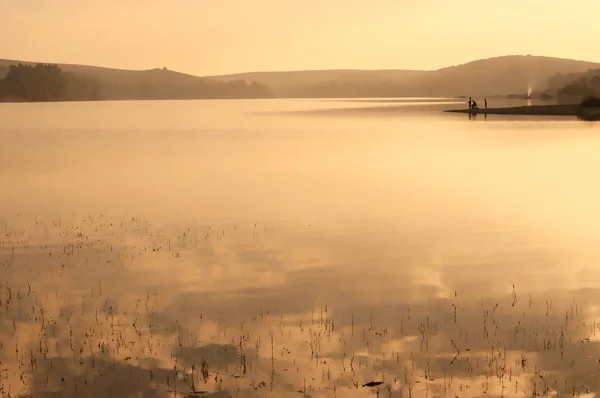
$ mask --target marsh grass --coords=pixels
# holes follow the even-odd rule
[[[255,248],[266,244],[274,230],[265,224],[188,226],[159,225],[136,217],[117,219],[106,216],[73,216],[67,220],[0,220],[0,269],[3,276],[0,285],[0,397],[37,397],[62,396],[111,397],[148,396],[194,397],[207,396],[263,397],[299,394],[306,397],[349,397],[376,396],[399,397],[469,396],[589,396],[600,389],[596,375],[600,368],[596,291],[583,292],[576,301],[567,290],[533,295],[516,285],[508,286],[505,296],[471,297],[465,291],[421,301],[404,301],[392,297],[378,305],[333,306],[318,299],[293,306],[299,310],[290,311],[275,297],[253,302],[252,294],[275,295],[273,289],[219,291],[201,284],[207,266],[229,259],[240,243]]]

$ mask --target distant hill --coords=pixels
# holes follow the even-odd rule
[[[359,70],[300,71],[284,72],[261,72],[207,77],[211,79],[226,81],[230,79],[252,80],[268,85],[276,96],[325,97],[370,97],[393,96],[419,96],[423,97],[442,96],[481,96],[519,94],[526,94],[529,88],[536,91],[545,89],[549,78],[559,73],[576,73],[583,72],[591,68],[600,68],[599,63],[549,57],[513,55],[490,58],[432,71],[398,70],[375,70],[371,71]]]
[[[145,70],[125,70],[83,65],[59,64],[58,67],[64,72],[79,80],[94,86],[93,90],[87,88],[86,92],[94,92],[94,96],[83,93],[68,99],[85,100],[92,100],[103,99],[107,100],[132,99],[192,99],[215,98],[263,98],[272,96],[267,86],[255,82],[233,81],[221,82],[169,70],[165,68]],[[9,60],[0,60],[0,78],[5,78],[11,65],[19,65],[34,66],[38,63]]]
[[[277,90],[288,89],[295,87],[306,85],[311,85],[328,82],[359,82],[372,84],[381,82],[403,80],[425,75],[429,71],[415,70],[308,70],[306,71],[286,71],[264,72],[254,72],[215,76],[208,76],[209,79],[221,81],[230,81],[234,80],[255,81],[265,84]]]
[[[72,77],[73,87],[71,98],[79,99],[183,99],[206,98],[330,97],[438,97],[471,96],[476,97],[497,95],[524,94],[530,89],[536,92],[543,92],[591,69],[600,69],[599,63],[549,57],[513,55],[480,60],[432,71],[410,70],[333,70],[254,72],[229,75],[200,77],[160,68],[145,70],[125,70],[83,65],[59,64],[60,69]],[[0,79],[6,76],[10,66],[21,62],[26,65],[35,65],[35,63],[0,59]]]
[[[67,64],[56,64],[65,72],[72,73],[83,78],[90,78],[98,81],[109,82],[118,82],[124,84],[137,84],[151,82],[157,79],[167,82],[182,83],[193,83],[204,79],[200,77],[185,74],[168,70],[157,69],[141,70],[126,70],[94,66]],[[36,65],[38,62],[31,62],[0,59],[0,77],[4,77],[10,65],[17,65],[20,63],[24,65]],[[4,74],[1,73],[4,69]]]
[[[465,64],[441,69],[432,73],[427,82],[419,82],[424,90],[439,90],[445,93],[456,93],[460,92],[464,95],[482,95],[499,94],[503,95],[527,93],[528,89],[536,90],[542,90],[546,88],[548,79],[558,73],[568,73],[581,72],[594,67],[600,67],[600,64],[584,61],[538,56],[504,56],[475,61]]]

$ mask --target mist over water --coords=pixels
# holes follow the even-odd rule
[[[566,119],[493,118],[470,120],[464,115],[444,115],[440,110],[467,105],[450,99],[368,100],[161,101],[0,105],[0,362],[0,396],[174,397],[363,396],[425,397],[430,396],[594,396],[600,389],[596,375],[599,364],[600,198],[596,173],[600,168],[599,126]],[[371,381],[382,382],[374,387],[362,386]]]

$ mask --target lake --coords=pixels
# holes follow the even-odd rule
[[[364,397],[595,396],[600,390],[600,187],[600,125],[567,118],[491,117],[444,114],[441,110],[466,106],[451,99],[239,100],[0,104],[0,393],[2,397],[284,397]]]

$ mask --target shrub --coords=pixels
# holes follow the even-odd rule
[[[600,107],[600,97],[595,97],[591,96],[586,98],[580,103],[581,107]]]

